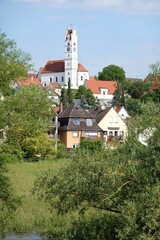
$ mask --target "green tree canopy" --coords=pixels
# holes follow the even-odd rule
[[[96,100],[90,89],[88,89],[84,86],[79,86],[78,90],[76,94],[76,98],[80,99],[81,101],[81,105],[84,107],[87,105],[91,106],[95,106]]]
[[[34,137],[40,134],[48,131],[51,126],[51,119],[53,118],[54,114],[51,106],[51,102],[48,98],[48,93],[42,89],[33,85],[29,87],[24,87],[17,91],[15,95],[6,96],[4,100],[0,102],[0,112],[2,113],[1,117],[0,129],[3,129],[6,134],[6,140],[8,144],[10,144],[16,148],[21,149],[22,143],[26,137]]]
[[[159,120],[160,114],[160,106],[151,103],[143,106],[142,115],[135,118],[131,125],[127,141],[123,144],[117,145],[117,148],[94,152],[94,155],[81,151],[77,151],[68,165],[63,167],[58,173],[48,172],[37,180],[37,184],[35,189],[40,195],[45,197],[58,212],[64,214],[71,211],[78,210],[80,214],[85,217],[85,213],[89,211],[91,218],[81,218],[72,225],[71,229],[65,230],[59,239],[73,239],[78,239],[77,236],[84,236],[79,239],[107,239],[111,240],[116,239],[122,240],[127,239],[160,239],[160,212],[159,208],[160,200],[160,166],[159,162],[160,148],[159,134],[160,124]],[[149,139],[147,148],[138,141],[139,134],[149,128],[155,129]],[[106,233],[108,230],[110,234],[107,237]],[[95,210],[91,215],[91,209]]]
[[[5,33],[0,33],[0,82],[0,91],[1,91],[3,95],[9,94],[11,90],[11,85],[12,81],[14,81],[18,78],[23,76],[27,76],[29,69],[30,71],[32,67],[31,60],[31,56],[27,53],[23,52],[21,49],[17,48],[15,41],[8,39]]]
[[[108,66],[103,68],[102,72],[99,72],[98,74],[98,78],[99,80],[114,81],[120,81],[118,82],[123,83],[125,80],[125,70],[124,72],[123,68],[120,67],[115,65],[110,65]]]
[[[130,96],[135,99],[139,99],[142,98],[145,93],[148,92],[149,88],[150,90],[151,85],[150,83],[144,82],[132,82],[134,83],[130,83],[128,86],[127,85],[125,89]]]

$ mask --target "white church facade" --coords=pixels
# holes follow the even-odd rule
[[[78,39],[77,32],[75,28],[76,27],[71,27],[66,30],[65,37],[65,46],[64,44],[65,52],[65,58],[62,60],[56,60],[48,61],[45,66],[40,68],[38,75],[38,78],[41,82],[43,86],[49,86],[52,82],[56,82],[62,86],[68,86],[68,82],[70,79],[71,88],[76,90],[79,86],[84,84],[85,80],[89,80],[89,73],[85,67],[82,64],[78,63]]]

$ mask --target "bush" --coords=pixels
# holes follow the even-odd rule
[[[62,158],[66,158],[67,156],[67,152],[64,144],[58,143],[57,151],[57,155],[55,156],[59,159]]]

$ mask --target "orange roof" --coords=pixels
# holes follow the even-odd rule
[[[82,64],[78,64],[78,72],[88,72],[88,71]]]
[[[90,76],[89,75],[89,80],[92,81],[96,81],[96,79],[94,77]]]
[[[51,85],[55,88],[61,89],[61,86],[56,82],[52,82]]]
[[[55,60],[51,61],[48,61],[43,69],[43,67],[40,68],[40,72],[43,74],[44,73],[59,72],[64,72],[64,60]]]
[[[54,72],[64,72],[65,68],[65,64],[64,60],[50,60],[52,61],[48,61],[43,69],[43,67],[40,68],[40,73],[42,74]],[[81,64],[78,64],[78,72],[88,72],[86,68]]]
[[[18,85],[21,86],[29,86],[33,84],[37,86],[41,86],[41,81],[40,83],[39,79],[36,78],[36,74],[28,74],[28,78],[26,78],[26,79],[22,77],[17,80]]]
[[[85,83],[87,87],[91,90],[93,94],[98,94],[102,93],[100,91],[100,89],[105,88],[103,89],[108,89],[108,94],[112,94],[114,93],[116,89],[117,83],[116,81],[107,81],[91,80],[86,80]]]

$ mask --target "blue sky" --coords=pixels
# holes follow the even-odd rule
[[[31,54],[34,65],[37,71],[49,60],[53,60],[64,59],[64,36],[66,28],[72,24],[76,27],[78,34],[78,58],[80,63],[84,65],[92,76],[95,75],[105,67],[111,64],[117,65],[124,68],[127,77],[138,77],[145,78],[149,71],[149,64],[155,63],[156,61],[160,61],[160,0],[0,0],[0,27],[1,31],[6,33],[8,38],[15,40],[18,47]]]

